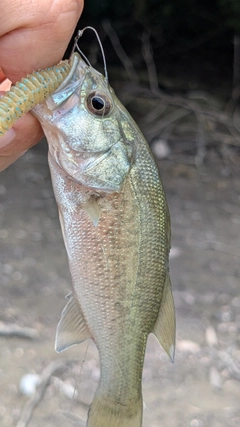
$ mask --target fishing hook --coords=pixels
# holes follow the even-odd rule
[[[96,29],[90,26],[86,26],[81,30],[78,31],[77,35],[74,40],[74,43],[71,55],[73,54],[76,48],[83,57],[88,65],[91,66],[90,62],[89,61],[80,49],[78,45],[78,42],[79,40],[82,36],[85,30],[88,29],[92,30],[95,34],[97,38],[101,50],[103,61],[104,69],[105,79],[108,84],[108,75],[105,56],[104,51],[100,38]]]

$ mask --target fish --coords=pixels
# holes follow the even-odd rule
[[[62,312],[56,334],[56,351],[61,352],[71,346],[92,338],[98,348],[100,364],[100,379],[88,414],[87,427],[142,427],[143,400],[142,395],[142,373],[148,336],[152,332],[173,361],[175,346],[175,312],[169,272],[169,256],[171,235],[169,211],[159,171],[149,147],[142,133],[128,112],[118,99],[105,77],[75,53],[70,74],[47,100],[33,108],[33,113],[39,120],[47,138],[49,149],[48,157],[53,187],[59,213],[59,217],[72,280],[72,291]]]

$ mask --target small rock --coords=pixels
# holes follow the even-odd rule
[[[169,146],[166,141],[160,138],[156,138],[152,141],[151,146],[152,151],[156,158],[161,159],[167,158],[168,157],[170,153],[170,149]]]
[[[70,399],[76,398],[78,395],[78,393],[76,389],[72,384],[65,382],[63,382],[61,389],[61,391],[64,395]]]
[[[212,347],[217,346],[218,344],[218,340],[217,335],[215,330],[212,326],[208,326],[206,329],[205,336],[206,341],[209,346]]]
[[[61,394],[69,398],[70,399],[77,398],[78,394],[78,393],[75,387],[71,384],[69,382],[63,381],[60,379],[55,377],[54,379],[54,383],[55,387],[59,390]]]
[[[221,376],[217,369],[215,367],[211,367],[210,369],[209,376],[209,381],[211,386],[216,390],[220,390],[222,387],[222,381]]]
[[[40,378],[39,375],[35,374],[26,374],[21,378],[19,386],[19,389],[21,393],[29,397],[35,394],[36,389],[40,382]]]
[[[197,419],[193,419],[192,421],[191,419],[190,426],[191,427],[203,427],[203,425],[202,421]]]
[[[187,304],[192,305],[195,303],[195,298],[191,293],[187,292],[185,292],[184,295],[184,299]]]
[[[188,352],[194,354],[198,353],[200,350],[200,346],[195,342],[188,340],[182,340],[177,342],[177,349],[181,352]]]
[[[182,251],[181,250],[180,248],[176,247],[172,247],[170,251],[169,258],[170,256],[170,259],[176,258],[180,256]]]
[[[221,314],[221,321],[227,323],[232,321],[233,319],[233,313],[229,310],[225,309],[227,310],[224,310]]]

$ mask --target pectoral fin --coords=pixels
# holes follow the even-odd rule
[[[171,284],[169,275],[167,275],[163,293],[161,304],[157,320],[154,327],[153,331],[152,331],[158,340],[169,356],[173,363],[174,360],[175,346],[175,310],[172,292],[171,288]]]
[[[82,207],[85,211],[89,217],[92,221],[95,227],[96,225],[97,227],[100,218],[101,212],[100,208],[95,197],[90,197],[90,199],[86,202],[82,204]]]
[[[91,337],[86,322],[82,313],[80,306],[75,300],[71,293],[68,297],[69,300],[62,312],[60,321],[57,327],[55,343],[55,351],[60,352],[73,345],[78,344],[87,339]]]

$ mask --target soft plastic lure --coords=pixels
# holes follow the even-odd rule
[[[67,61],[62,61],[57,65],[40,71],[34,72],[21,79],[10,91],[0,98],[0,137],[4,135],[13,125],[18,119],[37,105],[47,99],[61,84],[70,72],[72,65],[72,61],[65,60]]]
[[[105,75],[107,81],[107,73],[105,57],[99,37],[95,29],[88,26],[78,32],[78,35],[76,36],[70,60],[61,61],[60,63],[55,66],[29,74],[18,82],[4,96],[0,97],[0,137],[4,135],[13,125],[17,120],[36,106],[44,101],[58,89],[65,79],[65,85],[69,79],[70,80],[78,62],[77,56],[74,53],[75,48],[79,49],[77,44],[79,39],[87,28],[94,31],[98,39],[103,56]],[[80,52],[88,64],[89,62],[85,56]]]

